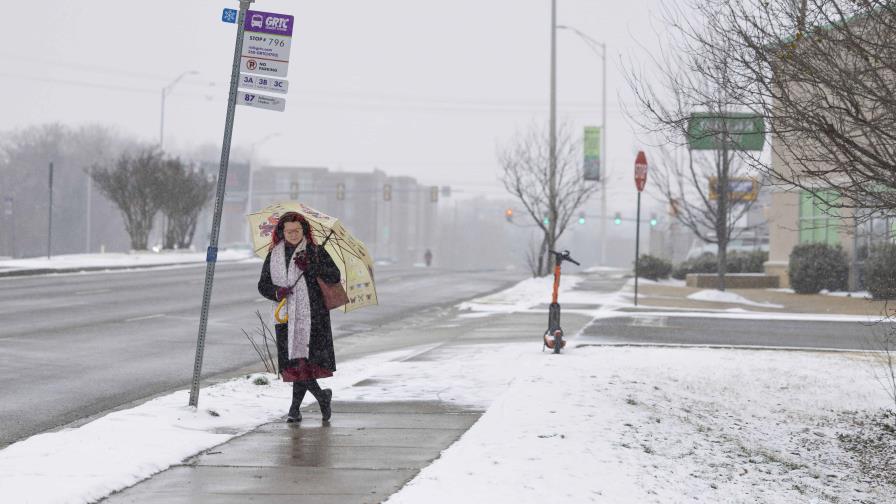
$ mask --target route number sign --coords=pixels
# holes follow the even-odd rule
[[[239,87],[249,89],[260,90],[281,93],[288,93],[288,81],[271,77],[256,75],[241,73]]]
[[[237,104],[251,107],[277,111],[281,112],[285,110],[286,100],[283,98],[274,97],[241,91],[239,91],[237,95]]]

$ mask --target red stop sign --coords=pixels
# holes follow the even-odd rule
[[[639,192],[643,191],[646,184],[648,171],[648,165],[645,153],[643,151],[639,151],[635,161],[635,169],[634,173],[636,186]]]

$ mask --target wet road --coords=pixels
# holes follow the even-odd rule
[[[204,265],[164,269],[4,278],[0,280],[0,396],[0,446],[67,423],[167,391],[188,387],[192,376],[199,313],[205,270]],[[503,288],[526,276],[521,272],[491,271],[460,272],[435,269],[383,267],[376,270],[380,305],[350,313],[333,312],[334,337],[339,338],[391,324],[488,292]],[[241,329],[251,332],[259,324],[254,312],[259,309],[267,318],[271,304],[257,295],[256,284],[261,262],[217,264],[204,359],[203,378],[226,374],[259,362]]]

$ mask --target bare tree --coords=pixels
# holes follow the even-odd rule
[[[119,208],[123,216],[126,230],[131,240],[131,247],[135,250],[143,250],[147,248],[148,237],[153,225],[153,221],[161,206],[160,192],[163,188],[162,177],[163,158],[161,152],[155,147],[144,147],[133,154],[127,153],[123,154],[112,164],[94,166],[91,173],[94,182],[100,191]]]
[[[95,245],[102,243],[113,247],[126,245],[126,235],[117,224],[117,214],[106,199],[89,195],[90,182],[85,168],[117,157],[122,150],[133,145],[133,141],[113,128],[99,124],[90,124],[74,127],[58,124],[44,124],[0,133],[0,197],[11,203],[0,217],[0,255],[23,257],[47,253],[48,174],[49,163],[53,161],[54,171],[52,253],[82,253],[91,242],[87,234],[89,229]],[[91,210],[94,226],[88,226],[87,210]]]
[[[739,105],[764,117],[767,129],[772,134],[773,157],[752,156],[751,163],[778,180],[830,200],[819,193],[833,191],[839,196],[827,205],[835,212],[842,208],[865,209],[859,216],[896,210],[896,78],[896,2],[886,0],[688,0],[688,16],[677,13],[674,26],[687,42],[682,50],[705,61],[704,73],[724,62],[726,69],[725,89],[738,98]]]
[[[555,249],[557,242],[569,225],[576,210],[597,190],[597,186],[584,181],[582,170],[581,144],[575,140],[569,124],[561,124],[557,131],[556,150],[556,169],[552,172],[550,160],[550,150],[547,133],[543,128],[535,126],[520,134],[498,154],[503,170],[502,181],[506,189],[519,200],[532,220],[542,233],[542,245],[538,248],[537,257],[532,260],[534,276],[543,276],[548,273],[550,266],[546,251]]]
[[[653,59],[647,71],[630,65],[626,72],[626,78],[637,99],[637,109],[627,111],[630,117],[642,130],[660,138],[662,158],[653,192],[675,209],[674,218],[705,242],[717,245],[719,289],[725,290],[728,243],[748,228],[734,226],[749,211],[753,201],[753,191],[731,191],[731,183],[741,180],[750,181],[745,141],[749,134],[761,135],[763,131],[753,131],[753,121],[740,104],[739,93],[726,85],[730,69],[725,60],[707,62],[701,55],[679,50],[683,44],[682,35],[671,31],[663,42],[664,51]],[[670,150],[677,150],[686,154],[684,159],[676,158]]]
[[[179,158],[169,158],[161,161],[160,176],[160,182],[162,186],[157,194],[160,198],[160,210],[166,218],[163,233],[163,247],[167,249],[178,248],[189,248],[194,236],[200,211],[211,201],[215,187],[215,180],[204,173],[185,163]]]

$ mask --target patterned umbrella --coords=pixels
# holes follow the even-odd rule
[[[342,224],[339,220],[312,208],[300,202],[287,201],[273,204],[247,216],[252,234],[253,247],[256,255],[262,258],[266,257],[271,241],[271,236],[281,215],[288,212],[296,212],[303,216],[311,225],[314,242],[320,244],[327,240],[325,248],[340,270],[343,285],[350,301],[342,309],[346,312],[378,303],[374,281],[373,262],[365,244],[353,236]]]

